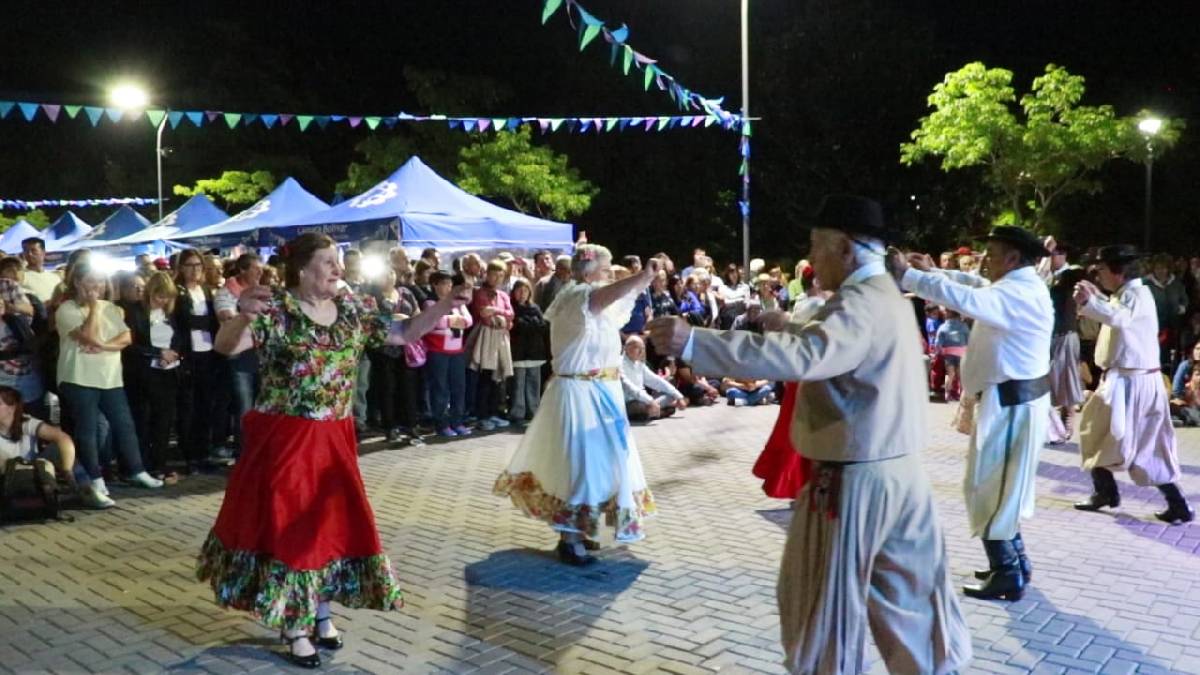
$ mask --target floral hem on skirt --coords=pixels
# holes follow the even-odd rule
[[[226,549],[215,533],[210,533],[198,558],[197,579],[209,581],[219,606],[251,612],[268,627],[292,630],[313,627],[318,603],[332,601],[349,608],[388,610],[397,607],[402,595],[388,557],[382,554],[365,557],[335,559],[316,570],[297,570],[276,559],[251,551]]]
[[[656,513],[657,508],[649,487],[633,492],[633,505],[629,507],[618,507],[616,495],[600,504],[571,504],[545,491],[532,471],[512,474],[505,470],[498,478],[493,489],[494,494],[509,497],[514,505],[530,517],[546,522],[555,530],[566,532],[578,532],[593,540],[598,538],[601,515],[607,524],[616,528],[615,538],[622,542],[634,542],[645,538],[643,520]]]

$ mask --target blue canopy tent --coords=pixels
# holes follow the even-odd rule
[[[16,222],[0,236],[0,251],[7,254],[14,255],[20,253],[22,249],[21,242],[25,239],[31,237],[39,237],[43,235],[39,230],[23,218]]]
[[[265,197],[243,211],[220,222],[172,237],[174,241],[201,248],[226,248],[244,244],[253,246],[257,243],[260,232],[267,231],[303,216],[328,209],[328,205],[304,189],[290,176]]]
[[[502,208],[469,194],[443,178],[414,156],[388,178],[361,194],[326,210],[296,219],[285,226],[260,231],[259,245],[276,246],[305,231],[322,231],[338,241],[393,238],[397,235],[406,248],[433,247],[443,251],[456,251],[502,249],[538,249],[570,250],[573,246],[573,225],[540,219]]]
[[[99,224],[89,233],[68,244],[55,247],[57,251],[70,251],[82,248],[95,248],[109,244],[135,233],[151,227],[150,221],[125,204]],[[147,249],[153,249],[153,244],[142,245]],[[149,250],[136,253],[152,252]]]
[[[168,248],[177,248],[170,245],[169,240],[222,221],[228,218],[228,214],[213,204],[211,200],[205,195],[198,194],[193,196],[177,209],[168,214],[159,222],[150,227],[103,245],[105,254],[119,258],[132,257],[142,253],[164,254]],[[146,250],[148,246],[154,246],[154,251]]]
[[[58,218],[44,233],[48,251],[59,250],[59,247],[67,245],[84,236],[92,231],[92,226],[85,222],[72,212],[68,211]]]

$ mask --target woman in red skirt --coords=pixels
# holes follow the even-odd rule
[[[388,558],[383,551],[358,467],[352,401],[357,365],[364,350],[416,339],[453,307],[470,299],[457,291],[415,318],[383,316],[371,305],[338,288],[341,270],[332,238],[309,232],[284,246],[286,289],[273,291],[264,287],[246,288],[239,299],[239,314],[222,325],[215,341],[216,349],[229,356],[253,347],[258,350],[262,387],[253,410],[243,417],[244,450],[230,477],[221,511],[199,555],[198,578],[210,582],[219,605],[252,612],[266,625],[281,630],[291,663],[312,669],[321,665],[317,648],[338,649],[343,643],[332,622],[329,605],[333,600],[347,607],[386,610],[402,605],[401,593]]]

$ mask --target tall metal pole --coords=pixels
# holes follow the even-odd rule
[[[741,0],[741,57],[742,103],[741,112],[743,124],[749,124],[750,110],[749,81],[749,0]],[[750,197],[749,155],[745,155],[743,159],[745,172],[742,178],[742,227],[743,249],[743,265],[744,273],[748,275],[750,271],[750,221],[748,208]],[[749,138],[743,137],[747,143]]]
[[[1144,239],[1143,251],[1147,252],[1151,251],[1152,243],[1152,180],[1153,158],[1153,148],[1152,145],[1148,147],[1149,152],[1146,160],[1145,185]]]
[[[163,196],[163,180],[162,161],[163,157],[162,142],[163,133],[167,120],[167,114],[165,113],[157,128],[156,142],[157,182],[158,214],[158,222],[162,221],[164,217]]]

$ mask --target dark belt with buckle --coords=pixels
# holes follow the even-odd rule
[[[997,387],[1000,405],[1005,408],[1033,401],[1049,393],[1050,389],[1050,379],[1048,375],[1038,378],[1023,380],[1011,380],[999,383]]]

